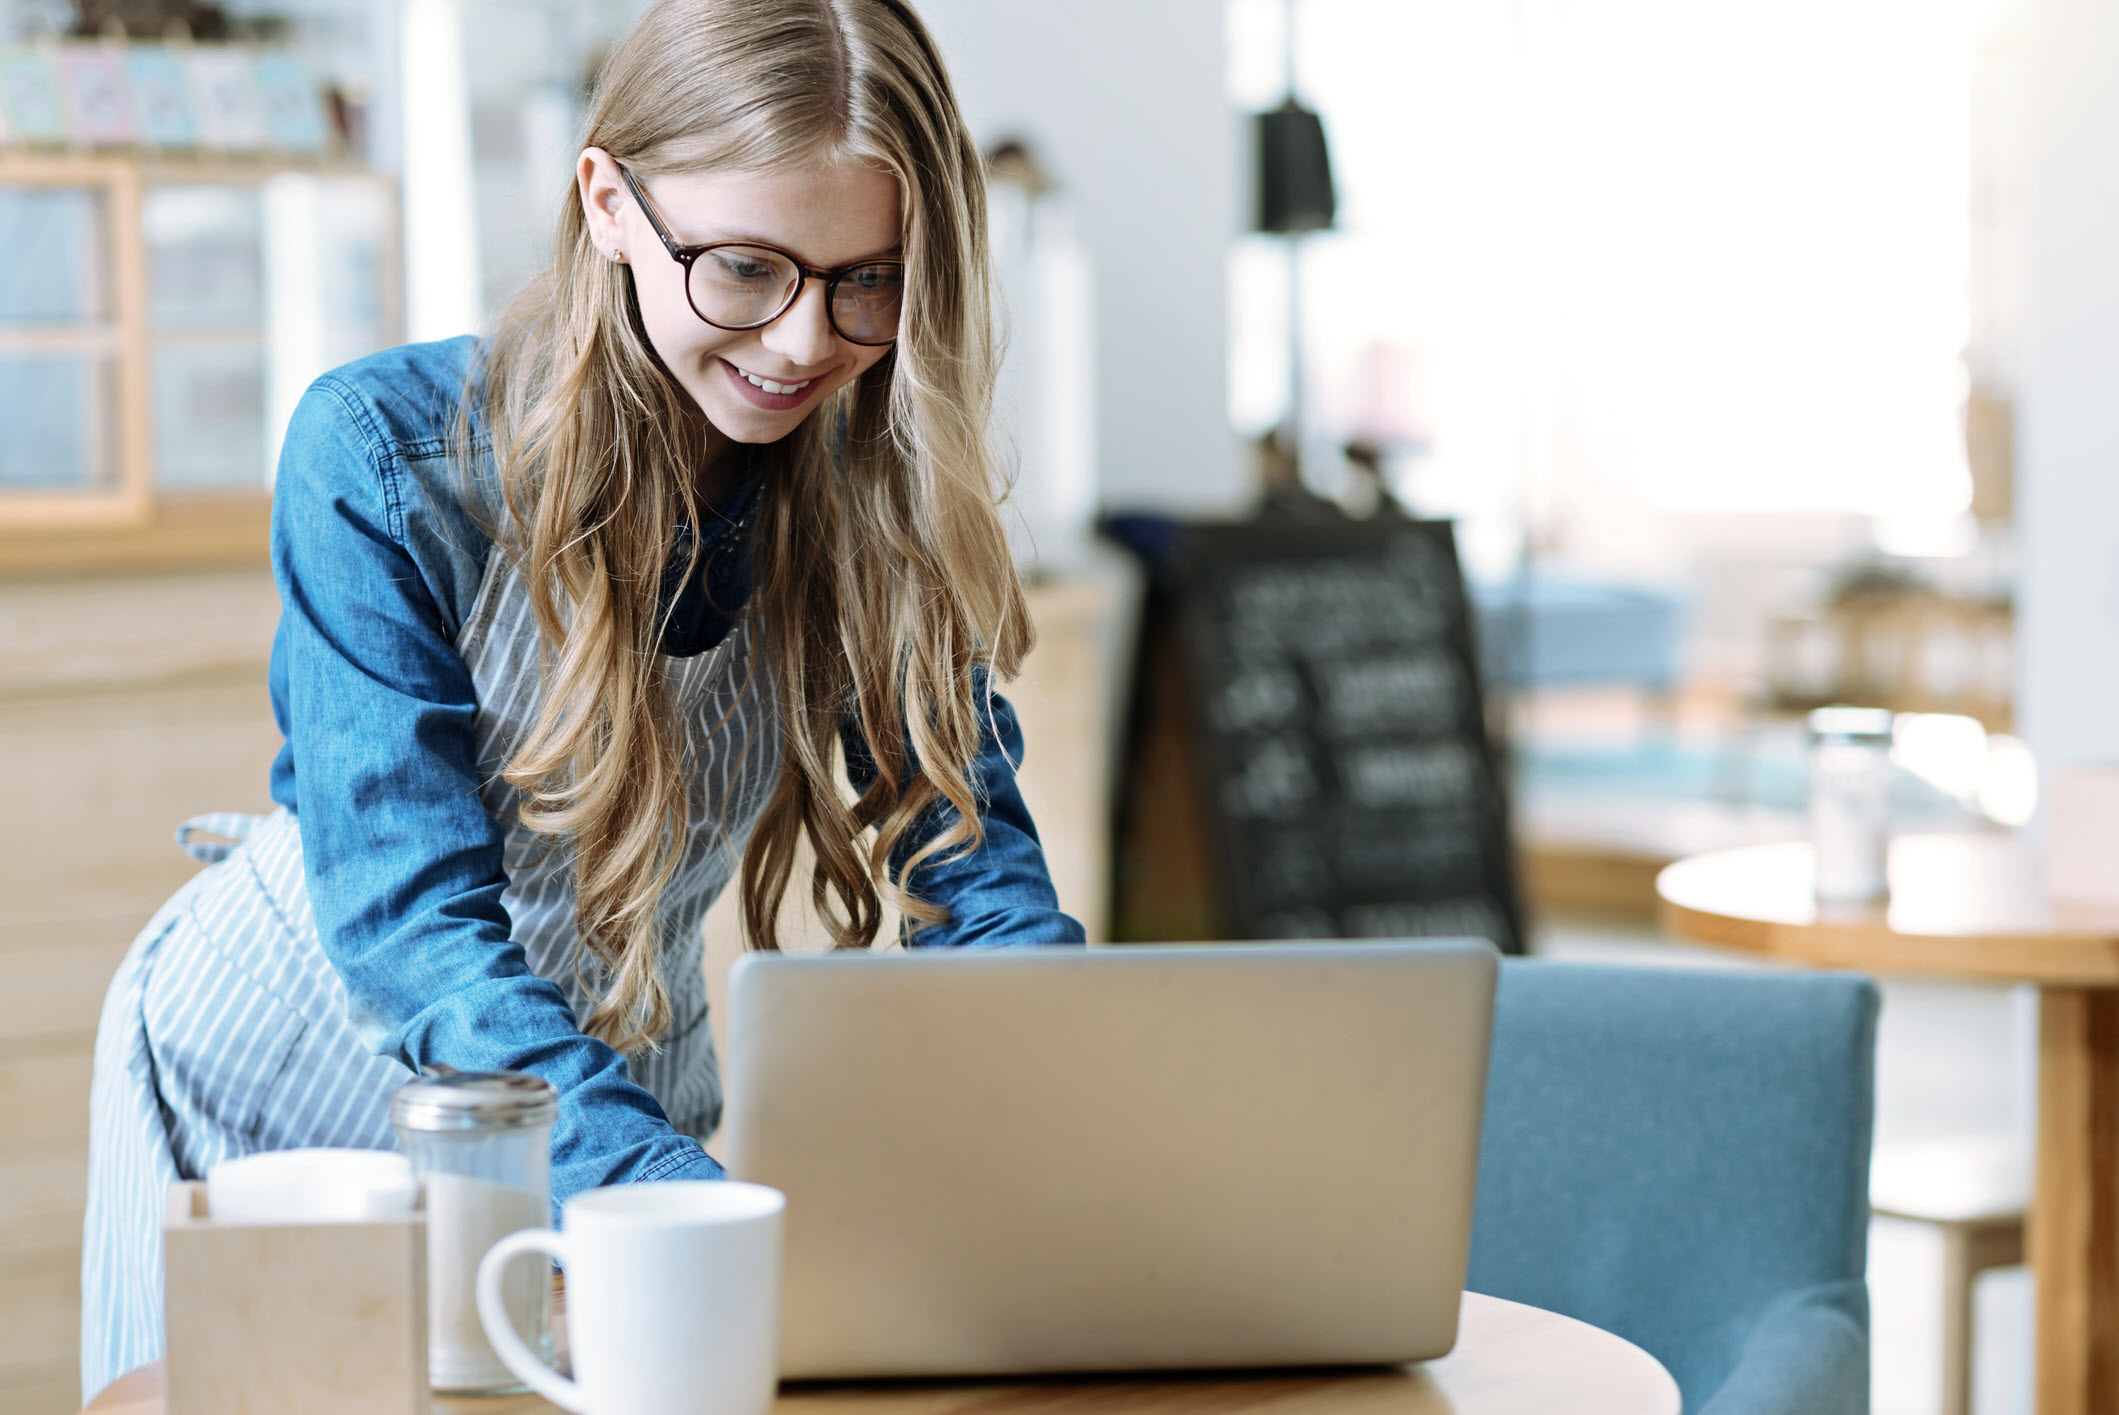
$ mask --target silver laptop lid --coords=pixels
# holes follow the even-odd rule
[[[1399,943],[1183,946],[743,957],[731,973],[726,1157],[733,1175],[787,1192],[781,1371],[788,1378],[982,1374],[1408,1361],[1441,1355],[1453,1342],[1468,1245],[1497,961],[1483,941]]]

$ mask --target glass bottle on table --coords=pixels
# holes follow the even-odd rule
[[[1892,757],[1894,715],[1885,709],[1829,707],[1809,713],[1809,831],[1815,859],[1815,896],[1820,904],[1854,904],[1880,901],[1888,896],[1887,866],[1895,769]]]
[[[401,1146],[423,1184],[428,1236],[429,1384],[446,1393],[502,1393],[526,1389],[488,1344],[476,1306],[476,1274],[487,1249],[511,1232],[550,1226],[550,1135],[556,1112],[556,1090],[541,1078],[509,1071],[463,1072],[436,1067],[393,1093],[390,1115]],[[518,1333],[541,1358],[550,1359],[549,1272],[539,1264],[512,1264],[503,1293]]]

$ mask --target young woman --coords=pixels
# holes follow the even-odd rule
[[[239,839],[150,922],[113,981],[98,1034],[84,1278],[84,1392],[158,1353],[161,1339],[159,1216],[167,1185],[238,1153],[305,1145],[391,1147],[389,1092],[427,1065],[531,1070],[560,1089],[552,1172],[555,1201],[595,1184],[720,1174],[700,1145],[721,1109],[701,968],[701,917],[737,872],[752,945],[767,948],[803,844],[815,860],[808,898],[838,946],[868,946],[893,905],[916,945],[1077,943],[1082,929],[1060,911],[1013,773],[1022,747],[1011,711],[988,685],[1015,672],[1032,636],[1000,523],[986,428],[993,376],[982,173],[933,42],[902,0],[662,0],[612,56],[596,96],[551,271],[513,307],[496,337],[394,349],[319,379],[291,422],[276,491],[272,556],[283,602],[270,685],[285,743],[272,770],[273,816],[192,823]]]

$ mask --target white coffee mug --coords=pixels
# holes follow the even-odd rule
[[[631,1183],[583,1191],[562,1205],[563,1231],[524,1229],[494,1244],[480,1263],[476,1290],[480,1317],[493,1348],[513,1373],[545,1398],[580,1415],[765,1415],[776,1398],[783,1193],[764,1186],[732,1181]],[[569,1381],[541,1362],[514,1331],[502,1299],[502,1270],[517,1254],[550,1254],[565,1270],[565,1318],[574,1379]]]

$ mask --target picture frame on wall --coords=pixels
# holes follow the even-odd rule
[[[67,114],[60,95],[60,83],[47,49],[23,46],[0,48],[0,111],[4,111],[7,128],[13,141],[33,145],[64,145],[68,139]]]
[[[91,43],[62,45],[56,52],[55,61],[68,131],[74,144],[81,147],[113,147],[131,144],[137,136],[130,85],[122,46]]]
[[[200,143],[199,125],[189,75],[177,54],[165,45],[142,45],[129,48],[126,61],[133,98],[139,141],[153,148],[192,148]]]

